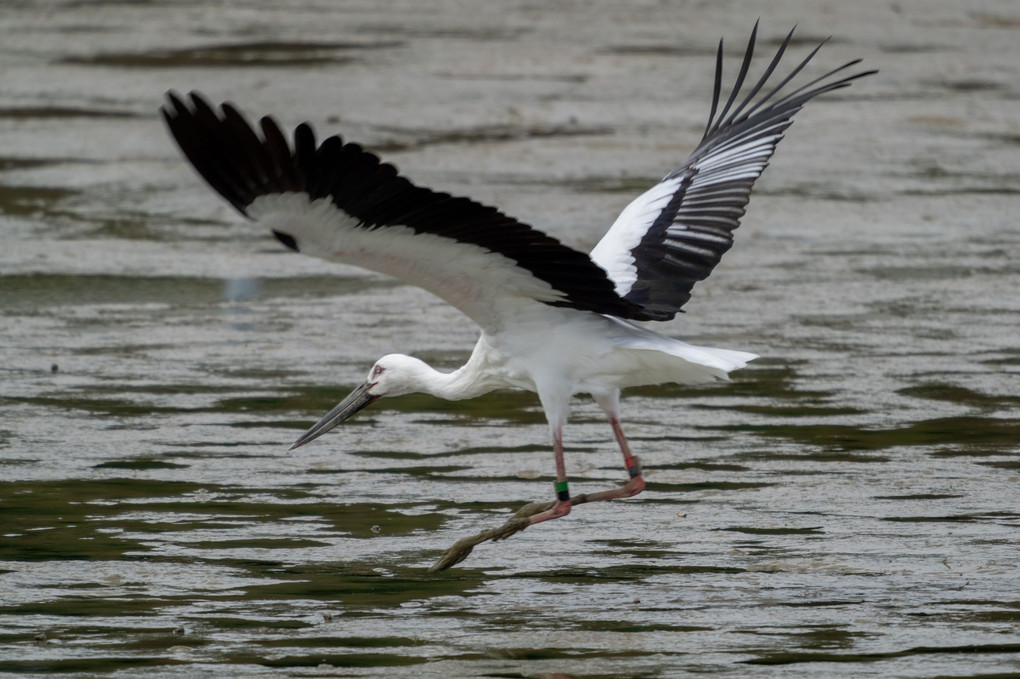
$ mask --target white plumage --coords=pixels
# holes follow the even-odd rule
[[[230,103],[212,108],[199,94],[191,93],[189,102],[170,92],[163,116],[183,152],[209,184],[244,214],[273,231],[282,243],[293,250],[382,272],[423,287],[458,308],[481,327],[481,335],[466,365],[450,373],[440,373],[416,358],[400,355],[383,356],[370,370],[365,382],[300,438],[294,447],[310,442],[379,398],[419,391],[452,400],[470,398],[501,387],[536,391],[549,421],[556,467],[556,501],[533,507],[484,538],[503,538],[534,523],[566,515],[579,502],[632,496],[645,488],[640,469],[617,421],[621,388],[665,382],[694,384],[724,379],[756,356],[745,352],[694,346],[636,325],[634,321],[671,319],[688,300],[695,283],[706,278],[730,245],[752,188],[798,110],[813,97],[843,87],[873,71],[837,77],[853,61],[785,94],[781,92],[817,52],[817,48],[774,88],[760,95],[790,42],[792,30],[759,80],[734,109],[750,64],[757,29],[755,25],[734,88],[719,115],[723,43],[719,43],[712,109],[703,139],[687,161],[628,205],[590,255],[585,255],[490,207],[414,185],[372,154],[335,136],[318,144],[307,123],[296,128],[292,146],[272,118],[261,118],[257,131]],[[569,494],[561,439],[572,396],[590,393],[608,417],[631,478],[624,487],[572,499]],[[467,555],[463,548],[440,563],[446,568]]]

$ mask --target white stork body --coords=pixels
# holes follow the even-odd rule
[[[792,30],[752,90],[734,107],[749,67],[757,29],[755,25],[734,88],[717,117],[721,90],[722,42],[719,47],[712,109],[703,139],[688,160],[627,206],[589,257],[493,208],[414,185],[372,154],[333,135],[318,145],[308,124],[297,126],[292,147],[274,120],[262,117],[257,131],[230,103],[216,110],[198,94],[190,94],[190,104],[171,92],[162,113],[184,154],[208,183],[239,211],[268,228],[289,249],[386,273],[425,288],[458,308],[481,327],[481,335],[466,365],[444,374],[409,356],[390,355],[378,360],[363,383],[295,443],[295,447],[311,441],[381,397],[420,391],[451,400],[470,398],[501,387],[536,391],[550,423],[556,466],[557,500],[488,536],[500,539],[533,523],[565,515],[571,510],[561,438],[572,395],[589,392],[607,414],[631,477],[624,487],[583,497],[588,501],[630,496],[644,489],[641,471],[620,429],[617,410],[621,388],[667,382],[694,384],[722,379],[756,356],[744,352],[693,346],[640,327],[631,321],[670,320],[682,309],[696,282],[705,279],[731,245],[751,189],[798,110],[813,97],[845,86],[874,71],[834,77],[854,60],[788,93],[780,93],[817,52],[817,48],[767,94],[760,94],[790,42]]]
[[[328,200],[309,201],[306,193],[286,193],[260,197],[251,204],[249,215],[274,231],[291,235],[301,246],[302,252],[331,260],[349,262],[399,278],[428,279],[427,289],[457,306],[483,329],[469,361],[459,370],[446,376],[436,371],[415,374],[416,384],[401,393],[424,392],[449,400],[471,398],[499,388],[519,388],[537,392],[548,407],[582,392],[602,397],[626,387],[667,382],[694,384],[722,379],[757,356],[749,353],[694,346],[609,315],[538,303],[538,299],[557,299],[550,284],[507,266],[493,266],[494,254],[480,249],[466,249],[455,262],[448,262],[450,255],[446,239],[436,236],[359,229],[354,219],[344,228],[338,228],[337,212]],[[564,421],[550,417],[551,424]],[[555,408],[566,413],[564,404]]]

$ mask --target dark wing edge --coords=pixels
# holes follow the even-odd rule
[[[641,306],[655,320],[671,320],[689,300],[695,283],[706,278],[733,244],[733,233],[745,211],[753,184],[763,171],[795,114],[812,98],[849,86],[853,81],[878,72],[873,70],[841,75],[862,60],[855,59],[780,96],[780,92],[809,63],[826,41],[818,45],[776,86],[755,100],[777,67],[793,37],[792,29],[760,78],[734,108],[744,84],[754,51],[758,24],[754,25],[735,84],[718,116],[722,78],[723,44],[720,40],[716,58],[714,95],[710,115],[702,140],[686,162],[664,178],[662,184],[672,183],[672,196],[646,224],[632,225],[628,228],[647,228],[630,252],[635,279],[627,290],[617,289],[624,298]]]
[[[397,169],[355,143],[344,143],[340,136],[330,136],[318,145],[311,126],[305,122],[295,128],[293,149],[276,121],[269,116],[259,119],[259,134],[233,104],[223,103],[218,113],[201,94],[192,91],[186,99],[171,90],[161,111],[173,139],[201,177],[239,212],[248,217],[247,208],[260,196],[293,192],[307,194],[310,201],[325,198],[367,230],[398,226],[476,246],[505,256],[561,293],[560,299],[543,303],[638,320],[651,319],[640,306],[621,298],[605,271],[593,262],[588,255],[563,245],[560,241],[490,207],[468,199],[416,186],[399,174]],[[282,243],[295,251],[301,246],[290,234],[273,232]]]

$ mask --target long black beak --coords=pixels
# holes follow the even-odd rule
[[[368,393],[374,383],[366,382],[353,391],[341,402],[306,432],[291,446],[289,451],[299,447],[321,436],[359,411],[377,400],[381,396]]]

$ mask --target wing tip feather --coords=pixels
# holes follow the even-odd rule
[[[664,208],[657,208],[646,218],[640,210],[628,210],[593,251],[593,257],[607,269],[627,278],[620,293],[659,319],[673,317],[689,299],[694,284],[706,278],[732,243],[732,234],[744,212],[752,188],[796,114],[810,99],[850,85],[853,81],[878,73],[877,68],[842,76],[842,72],[861,63],[860,57],[807,82],[786,94],[780,94],[830,39],[821,40],[778,84],[761,94],[792,42],[797,25],[787,33],[767,67],[746,95],[741,94],[754,52],[760,19],[754,24],[732,89],[722,109],[723,39],[717,49],[711,108],[702,141],[688,160],[662,180],[678,182],[672,198]],[[685,219],[692,223],[716,224],[727,230],[727,238],[717,244],[707,261],[704,252],[693,262],[689,246],[708,247],[705,241],[695,242],[699,236],[669,230],[676,219]],[[704,216],[679,216],[687,191],[697,192]],[[699,176],[699,160],[714,159],[713,168]],[[680,242],[686,237],[692,239],[692,243],[669,246],[667,237]],[[624,245],[632,249],[618,252],[610,245]],[[654,187],[634,201],[654,194]],[[751,144],[753,152],[745,150]]]

